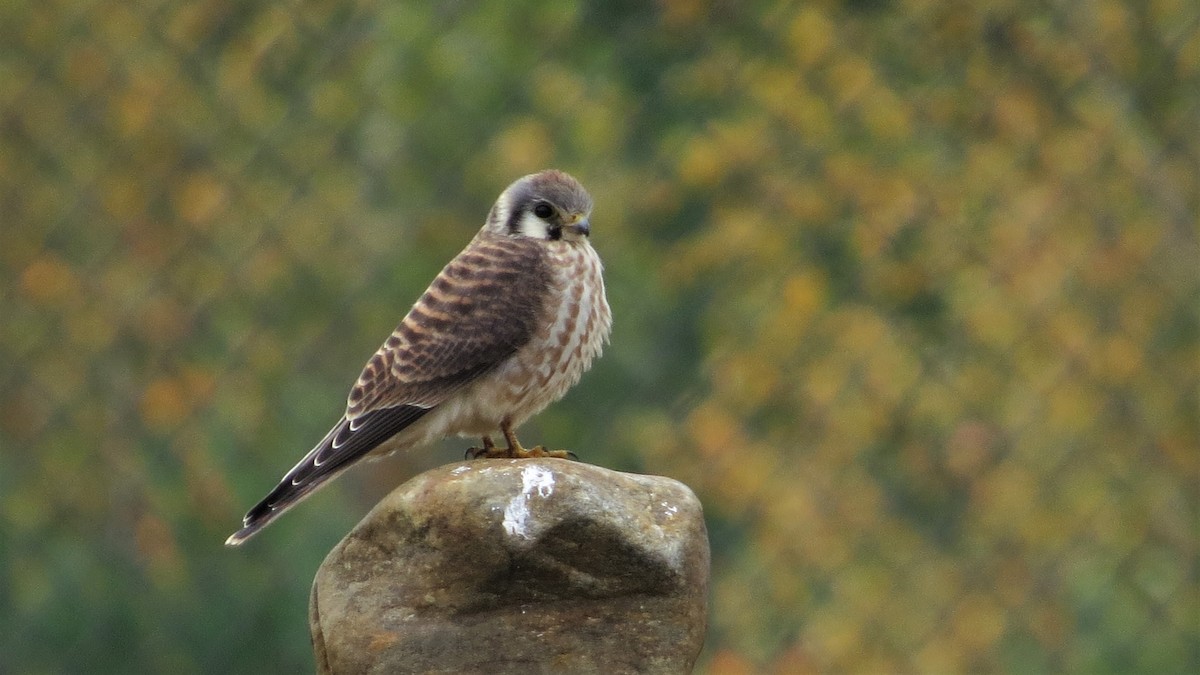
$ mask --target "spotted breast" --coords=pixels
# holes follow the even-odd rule
[[[529,342],[490,378],[503,387],[506,415],[515,427],[559,399],[578,382],[608,341],[612,320],[602,277],[602,264],[595,250],[586,241],[574,242],[558,241],[543,249],[549,258],[550,288],[538,327]]]

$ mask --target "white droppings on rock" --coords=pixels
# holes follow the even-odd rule
[[[505,509],[502,524],[507,534],[531,540],[528,524],[530,512],[529,506],[535,491],[540,498],[548,498],[553,494],[554,486],[554,477],[552,472],[535,464],[523,468],[521,473],[522,481],[522,492],[511,499]]]
[[[522,470],[523,491],[528,494],[532,488],[536,488],[539,496],[545,498],[550,497],[553,493],[555,481],[552,472],[536,465],[531,465]]]
[[[505,530],[510,536],[519,536],[526,539],[530,538],[527,529],[527,520],[529,515],[528,500],[527,496],[523,494],[513,498],[505,509],[502,523]]]

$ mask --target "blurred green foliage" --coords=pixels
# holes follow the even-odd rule
[[[419,451],[346,476],[239,551],[220,546],[243,512],[335,421],[352,377],[437,270],[473,235],[496,194],[516,176],[552,165],[575,173],[596,197],[594,241],[605,259],[616,324],[611,349],[575,392],[525,428],[529,440],[575,448],[588,462],[682,478],[705,502],[714,550],[711,626],[702,672],[1200,671],[1200,346],[1200,133],[1200,5],[1186,0],[944,3],[924,0],[818,2],[402,3],[50,2],[0,4],[0,672],[305,672],[312,668],[305,616],[310,580],[325,552],[386,490],[425,467],[458,459],[466,441]]]

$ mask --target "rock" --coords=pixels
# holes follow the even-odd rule
[[[687,486],[668,478],[621,473],[573,461],[548,459],[478,460],[446,466],[415,477],[388,495],[332,550],[317,572],[310,603],[310,625],[320,674],[432,672],[473,673],[688,673],[700,651],[705,630],[709,560],[707,536],[700,504]]]

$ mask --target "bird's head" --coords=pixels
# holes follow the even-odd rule
[[[586,190],[571,175],[555,170],[547,170],[518,179],[503,192],[491,210],[484,228],[498,234],[547,240],[584,241],[590,233],[590,218],[593,202]]]

